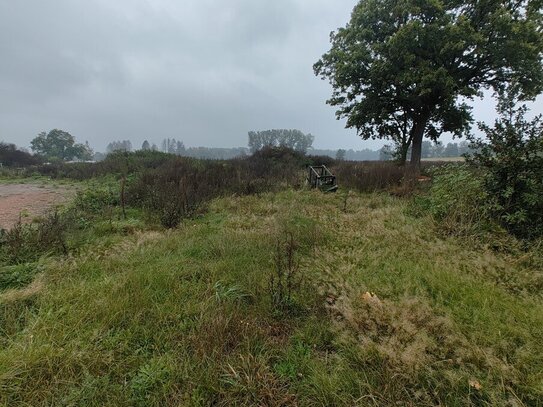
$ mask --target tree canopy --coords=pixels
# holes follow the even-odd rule
[[[306,152],[312,145],[314,138],[311,134],[305,134],[299,130],[273,129],[274,130],[257,131],[259,132],[252,131],[248,133],[249,139],[248,144],[250,149],[253,153],[265,147],[285,147],[302,152]]]
[[[347,118],[347,127],[356,129],[363,139],[389,138],[405,152],[412,145],[411,163],[419,166],[423,136],[435,142],[444,131],[460,136],[469,130],[472,119],[469,106],[461,100],[482,96],[483,89],[499,90],[509,83],[516,83],[524,99],[534,98],[543,88],[543,70],[541,61],[543,46],[541,0],[362,0],[355,7],[350,21],[346,26],[331,34],[331,48],[314,66],[315,73],[331,83],[334,91],[327,103],[338,108],[337,118]]]
[[[31,141],[31,147],[34,152],[50,160],[60,160],[67,161],[76,159],[83,160],[88,160],[92,159],[93,152],[88,143],[84,144],[75,143],[75,138],[69,133],[55,128],[48,133],[44,132],[39,133],[39,135]]]

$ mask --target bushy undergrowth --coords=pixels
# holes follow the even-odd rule
[[[267,148],[256,153],[250,157],[225,161],[197,160],[179,157],[169,161],[157,168],[143,171],[129,187],[127,192],[128,204],[146,209],[157,216],[163,226],[169,228],[177,226],[182,218],[196,214],[210,199],[229,194],[242,195],[260,193],[291,187],[298,188],[305,184],[303,170],[307,164],[313,163],[312,159],[300,153],[284,148]]]
[[[449,165],[435,169],[432,173],[432,183],[428,194],[416,197],[418,210],[432,215],[444,229],[453,234],[478,234],[484,231],[507,232],[516,237],[528,241],[536,241],[543,236],[543,123],[540,116],[529,122],[524,119],[527,110],[525,106],[516,109],[514,99],[502,98],[499,105],[500,117],[492,127],[480,123],[480,127],[486,135],[486,139],[473,140],[474,154],[465,165]],[[494,239],[489,235],[484,236],[491,244]]]
[[[406,174],[409,175],[407,168],[391,161],[367,161],[363,162],[349,161],[338,161],[333,164],[331,168],[341,188],[351,189],[361,192],[371,192],[387,190],[395,190],[407,179]],[[447,163],[433,162],[423,162],[421,165],[421,171],[426,174],[431,168],[440,167]]]
[[[133,174],[149,168],[156,168],[168,161],[172,159],[172,155],[155,151],[138,151],[134,152],[117,152],[108,154],[104,160],[96,163],[67,163],[59,162],[26,168],[27,175],[38,174],[56,179],[88,180],[88,179],[111,175],[129,174]]]
[[[399,166],[391,162],[359,162],[341,161],[332,166],[332,171],[337,178],[339,186],[364,192],[370,192],[383,189],[400,184],[405,174],[405,168]]]
[[[543,237],[543,121],[541,116],[537,117],[531,121],[524,119],[528,108],[524,106],[516,108],[514,97],[502,97],[498,109],[500,116],[492,127],[480,123],[480,127],[486,136],[486,140],[477,140],[473,143],[477,150],[470,162],[475,166],[483,169],[483,186],[491,201],[491,211],[493,216],[509,231],[518,237],[530,239]]]
[[[70,217],[58,212],[54,212],[34,224],[24,224],[20,221],[11,229],[3,232],[0,238],[0,263],[15,264],[36,261],[42,254],[66,254],[68,250],[66,244],[65,236],[71,221]]]
[[[484,188],[481,174],[465,164],[459,165],[454,164],[437,168],[432,171],[432,183],[428,193],[419,195],[414,198],[414,210],[421,214],[430,214],[436,219],[442,229],[451,234],[461,235],[476,234],[489,229],[492,223],[490,212],[491,206],[488,195]]]
[[[63,179],[84,180],[111,175],[125,175],[136,174],[145,170],[158,168],[181,158],[171,154],[155,151],[144,151],[140,150],[133,152],[116,152],[108,154],[104,160],[96,163],[68,163],[58,162],[39,165],[30,165],[18,172],[18,176],[42,175],[55,179]],[[222,163],[233,161],[251,161],[265,169],[260,163],[263,160],[277,165],[281,163],[288,169],[293,165],[302,166],[313,164],[331,164],[335,161],[327,156],[312,156],[284,147],[267,147],[250,156],[231,160],[192,160],[201,162],[211,161]],[[187,156],[182,158],[190,160]]]

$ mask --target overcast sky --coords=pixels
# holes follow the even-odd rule
[[[312,65],[329,47],[329,33],[347,22],[356,0],[67,0],[0,0],[0,139],[26,147],[39,131],[57,128],[68,131],[80,141],[88,140],[93,148],[101,152],[111,140],[130,139],[137,148],[145,139],[158,144],[164,138],[179,138],[188,146],[246,146],[248,131],[275,128],[296,128],[316,136],[315,148],[377,148],[384,143],[359,140],[354,131],[344,129],[344,122],[335,120],[334,109],[324,103],[331,93],[330,86],[313,75]],[[493,100],[476,102],[476,118],[489,120],[493,117]]]

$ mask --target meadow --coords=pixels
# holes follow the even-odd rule
[[[308,189],[304,183],[305,164],[319,160],[284,151],[269,151],[250,159],[218,162],[131,155],[101,164],[39,169],[16,175],[9,183],[29,177],[74,188],[78,192],[70,202],[31,225],[21,225],[3,234],[0,256],[0,404],[8,406],[231,406],[344,406],[436,406],[543,406],[543,259],[540,242],[524,243],[498,228],[454,227],[467,219],[436,215],[436,208],[443,212],[439,187],[404,182],[402,173],[390,164],[328,163],[339,177],[340,189],[335,195]],[[433,183],[439,186],[439,171]]]

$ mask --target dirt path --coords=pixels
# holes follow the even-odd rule
[[[49,209],[55,205],[61,203],[67,199],[70,192],[63,188],[55,188],[29,184],[12,184],[0,185],[0,229],[9,229],[17,222],[21,213],[25,215],[23,219],[32,220],[33,217],[42,215]]]

